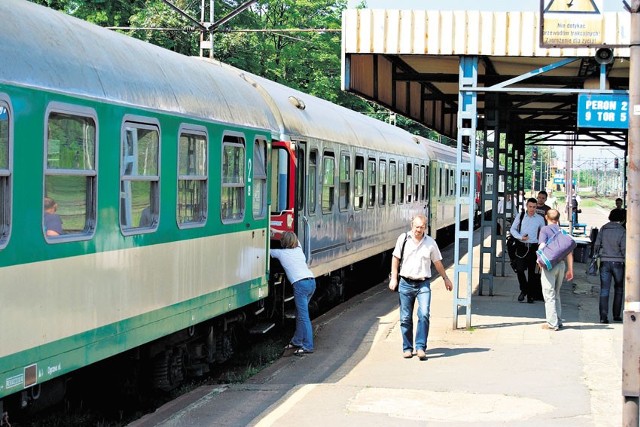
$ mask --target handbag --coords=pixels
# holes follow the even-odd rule
[[[586,273],[588,275],[595,276],[598,274],[599,266],[599,256],[593,256],[588,266]]]
[[[565,234],[559,229],[555,234],[548,239],[544,247],[536,251],[537,257],[537,262],[542,269],[551,270],[559,262],[565,259],[567,255],[573,251],[577,245],[573,238],[567,234]]]
[[[401,252],[399,262],[397,275],[398,279],[398,285],[394,290],[394,292],[399,292],[399,275],[402,263],[404,252],[405,247],[408,237],[408,233],[405,233],[405,235],[403,243],[401,248]],[[389,276],[391,279],[391,272]]]

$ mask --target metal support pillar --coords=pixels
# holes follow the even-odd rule
[[[471,328],[471,305],[473,270],[473,222],[475,210],[476,182],[476,148],[477,102],[478,56],[461,56],[459,64],[459,87],[457,129],[457,141],[456,198],[454,252],[454,271],[453,328],[458,329],[458,317],[462,309],[466,315],[466,329]],[[462,197],[462,178],[465,174],[469,179],[469,194]],[[467,209],[468,222],[466,231],[461,229],[462,210]],[[460,249],[466,242],[466,262],[462,261],[460,257]],[[464,147],[468,148],[469,155],[469,161],[464,160],[462,155]],[[461,284],[465,285],[461,295]]]
[[[478,295],[484,295],[484,284],[489,286],[488,295],[493,297],[493,279],[497,270],[497,242],[502,241],[502,248],[505,248],[506,217],[505,167],[501,167],[502,163],[501,159],[505,157],[506,150],[502,141],[502,126],[504,122],[501,117],[500,94],[487,94],[485,104],[484,144],[482,148],[483,170],[483,187],[480,191],[481,195],[481,212],[491,211],[491,217],[485,220],[484,215],[482,216],[480,230],[480,247],[479,280]],[[503,250],[500,255],[501,263],[501,272],[504,277],[505,254]],[[498,236],[498,220],[503,226],[502,234]],[[488,260],[489,268],[484,267]],[[497,209],[502,205],[502,210]]]
[[[629,157],[628,196],[626,231],[626,269],[625,298],[623,322],[622,393],[624,397],[623,414],[623,425],[637,427],[640,423],[639,417],[640,381],[640,229],[640,117],[637,113],[640,103],[640,0],[633,0],[630,9],[631,20],[630,39],[630,66],[629,95],[631,115],[629,121],[628,153]]]

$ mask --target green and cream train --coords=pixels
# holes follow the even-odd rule
[[[129,353],[147,362],[154,386],[168,391],[186,376],[205,373],[212,364],[231,358],[236,329],[264,331],[283,313],[290,297],[281,273],[271,266],[269,250],[273,238],[284,230],[296,230],[318,283],[318,298],[340,298],[347,270],[362,263],[381,264],[413,215],[427,212],[440,187],[451,200],[455,163],[440,164],[428,140],[218,62],[179,55],[22,0],[2,0],[0,10],[0,168],[0,414],[12,403],[25,407],[63,395],[66,379],[79,369],[110,357]],[[454,221],[443,217],[437,228]]]

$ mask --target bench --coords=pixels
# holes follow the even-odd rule
[[[578,234],[582,234],[586,235],[586,230],[587,224],[583,224],[577,223],[573,225],[573,233],[574,235]]]
[[[586,232],[587,224],[586,224],[576,223],[578,224],[573,224],[573,228],[572,233],[574,236],[577,235],[586,235]],[[562,223],[561,222],[560,227],[567,230],[568,231],[570,227],[570,223]]]

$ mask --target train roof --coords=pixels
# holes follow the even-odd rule
[[[418,140],[410,133],[402,129],[302,92],[253,74],[238,70],[264,89],[264,91],[281,115],[283,130],[286,138],[317,138],[392,153],[423,158],[427,161],[424,150],[418,146]]]
[[[417,137],[421,142],[429,151],[430,158],[433,160],[442,161],[453,164],[457,164],[457,149],[423,137],[417,136]],[[476,156],[476,171],[479,171],[483,169],[483,158],[479,156]],[[469,153],[463,152],[462,155],[464,161],[469,161],[470,157]],[[494,163],[490,160],[486,161],[487,166],[491,167]]]
[[[24,0],[1,0],[0,8],[3,23],[0,27],[0,82],[8,83],[119,103],[194,117],[268,129],[277,129],[277,121],[256,90],[239,79],[224,66],[211,62],[205,67],[199,58],[188,57],[100,27]]]

